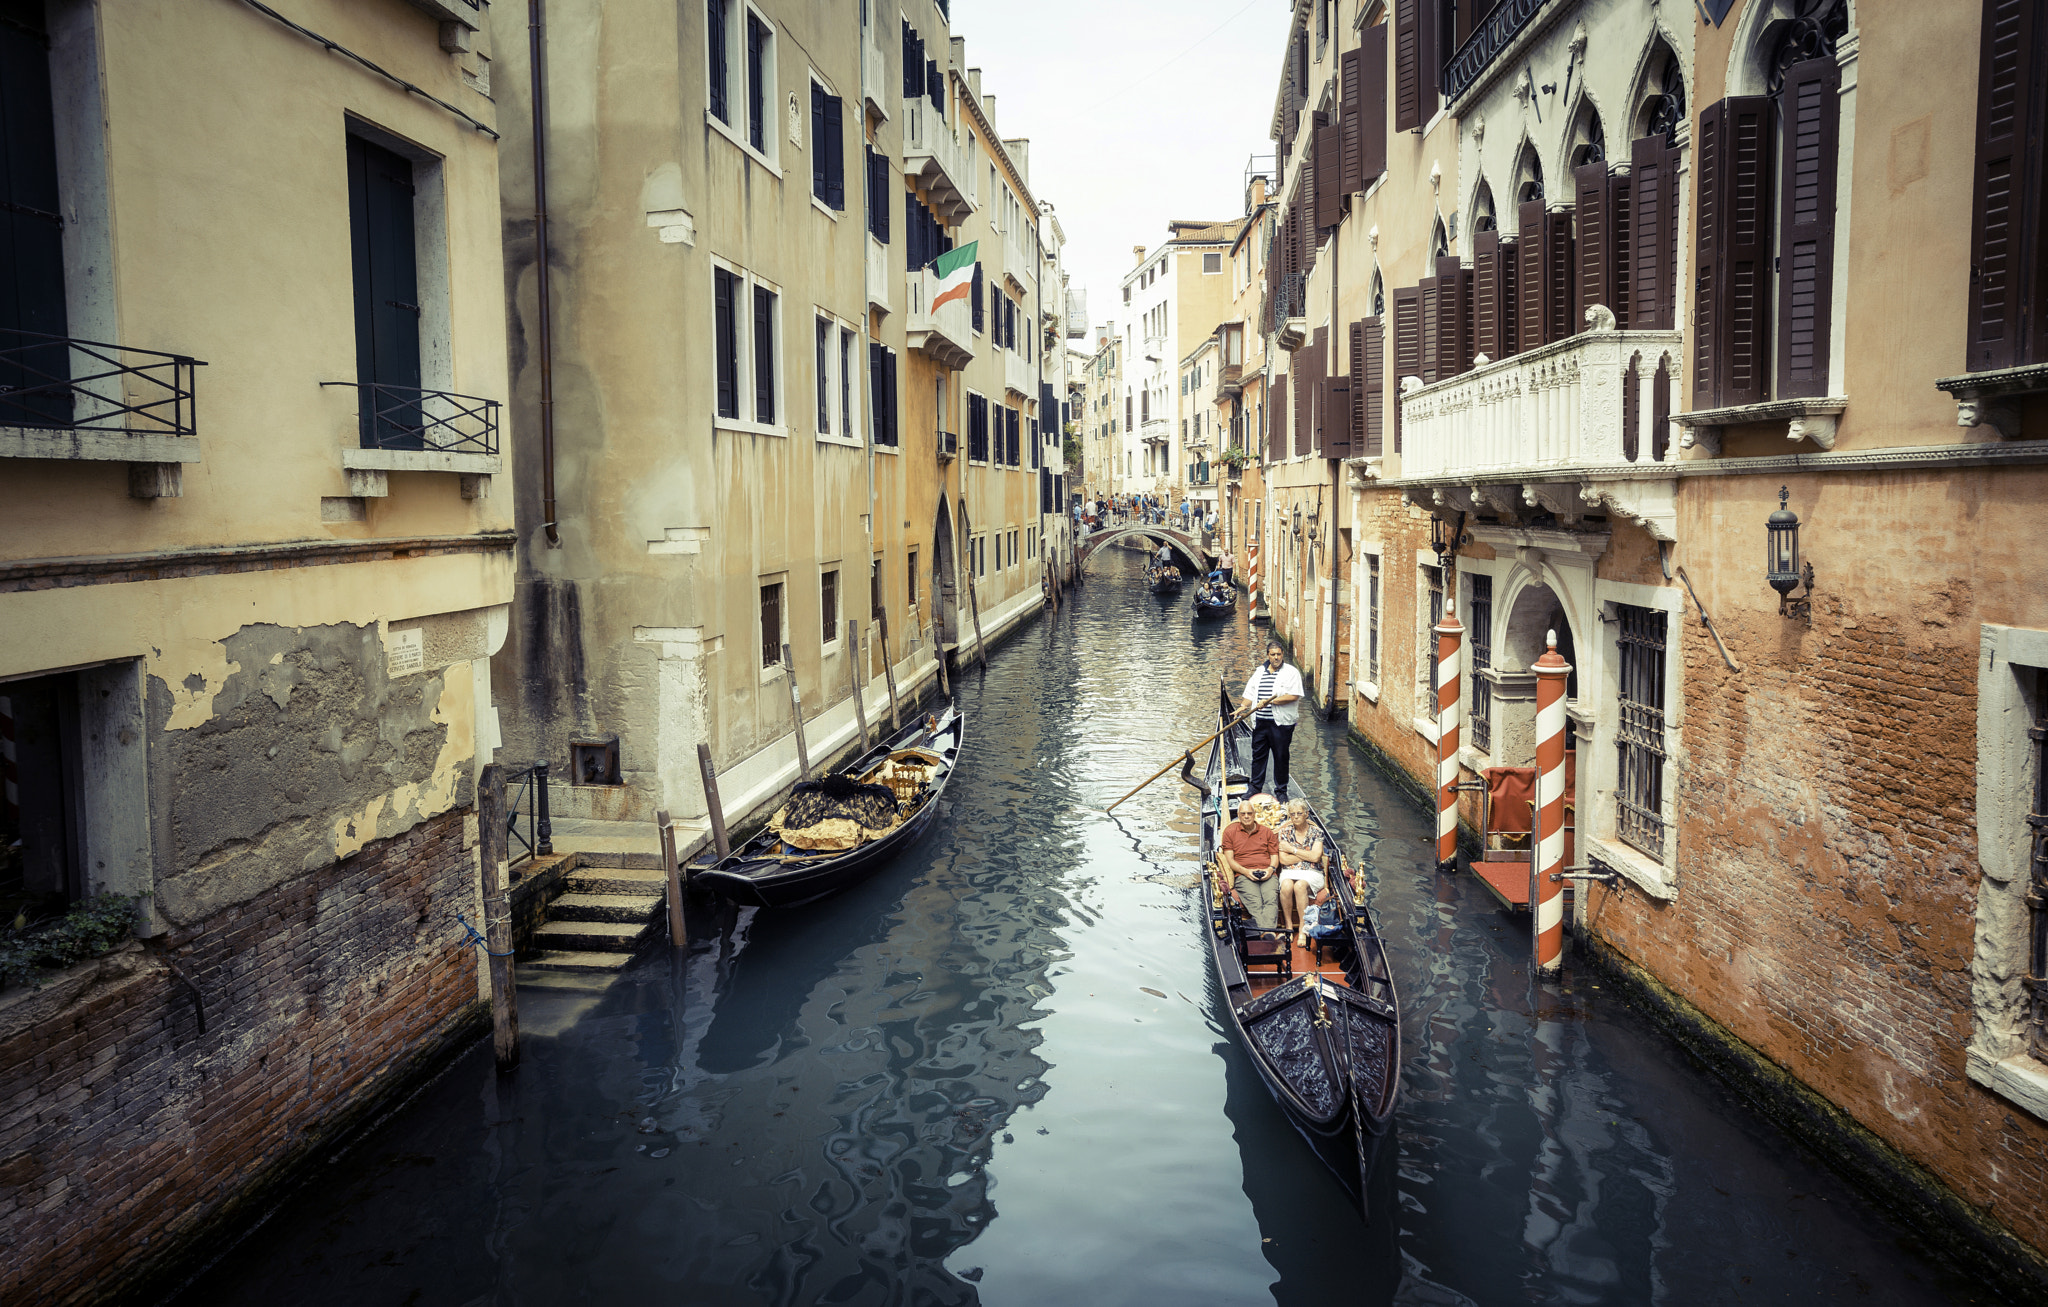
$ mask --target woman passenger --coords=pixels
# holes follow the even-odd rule
[[[1306,908],[1325,888],[1326,880],[1322,870],[1323,850],[1319,831],[1311,820],[1307,803],[1299,798],[1287,803],[1287,820],[1278,827],[1278,864],[1280,868],[1280,925],[1292,932],[1298,945],[1306,947],[1308,943],[1304,925]]]

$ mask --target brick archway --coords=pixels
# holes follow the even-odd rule
[[[1076,561],[1083,571],[1098,549],[1118,540],[1135,536],[1163,542],[1169,545],[1195,573],[1205,575],[1213,565],[1215,550],[1205,550],[1195,538],[1187,533],[1161,526],[1134,524],[1092,534],[1078,552]]]

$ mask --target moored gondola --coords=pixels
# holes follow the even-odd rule
[[[855,759],[840,772],[800,786],[765,829],[727,857],[690,873],[692,882],[744,906],[787,907],[815,900],[865,879],[918,839],[937,818],[941,798],[958,761],[965,723],[955,706],[948,705]],[[792,827],[800,808],[805,816],[831,814],[800,829]]]
[[[1216,857],[1225,824],[1237,818],[1239,804],[1247,799],[1244,768],[1250,745],[1249,722],[1228,728],[1213,746],[1204,777],[1194,777],[1192,757],[1183,764],[1183,778],[1203,792],[1203,882],[1208,919],[1206,935],[1232,1032],[1284,1112],[1366,1216],[1367,1179],[1390,1136],[1402,1057],[1398,997],[1376,922],[1361,893],[1361,881],[1332,832],[1311,805],[1311,819],[1322,839],[1328,888],[1325,910],[1340,913],[1336,933],[1300,948],[1284,931],[1260,929],[1222,876]],[[1222,709],[1227,716],[1234,706],[1226,687]]]

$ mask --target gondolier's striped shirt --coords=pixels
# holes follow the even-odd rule
[[[1278,725],[1291,726],[1297,724],[1299,696],[1304,693],[1299,671],[1290,664],[1284,663],[1277,673],[1263,662],[1247,682],[1244,697],[1251,702],[1258,703],[1276,694],[1295,695],[1296,701],[1262,707],[1255,715],[1256,721],[1271,721]]]

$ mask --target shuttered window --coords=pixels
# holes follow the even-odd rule
[[[707,0],[707,51],[709,75],[709,111],[721,121],[730,125],[729,84],[729,60],[727,36],[728,0]]]
[[[1353,456],[1380,457],[1384,452],[1383,438],[1385,379],[1383,318],[1374,315],[1354,323],[1352,329],[1352,399],[1355,414]]]
[[[1343,184],[1347,193],[1367,190],[1387,169],[1387,25],[1381,22],[1363,30],[1359,48],[1342,55],[1343,101]]]
[[[872,442],[878,446],[896,447],[901,435],[898,430],[897,359],[893,350],[872,341],[869,346],[870,426]]]
[[[839,97],[827,94],[822,86],[812,83],[812,150],[813,194],[828,207],[840,212],[845,209],[843,113],[842,102]]]
[[[877,152],[871,146],[866,149],[867,181],[868,230],[875,239],[887,245],[891,238],[891,197],[897,189],[893,182],[894,170],[889,156]]]
[[[1546,342],[1546,288],[1548,284],[1544,255],[1546,244],[1543,238],[1544,205],[1540,199],[1523,201],[1518,207],[1517,267],[1515,271],[1516,305],[1514,332],[1518,351],[1527,352]]]
[[[973,271],[970,296],[971,310],[971,326],[973,331],[980,333],[985,330],[985,279],[983,265],[977,262]]]
[[[2043,123],[2048,121],[2048,20],[2036,0],[1984,0],[1978,95],[1966,369],[1982,372],[2048,360],[2048,205],[2048,163],[2044,163]]]
[[[1482,353],[1491,361],[1497,361],[1514,353],[1514,284],[1516,241],[1502,238],[1497,230],[1477,232],[1473,238],[1473,345],[1475,357]]]
[[[748,140],[754,149],[765,153],[767,146],[767,115],[769,60],[769,28],[750,12],[746,18],[748,122]]]
[[[1395,131],[1419,130],[1433,113],[1437,102],[1434,63],[1434,0],[1393,0],[1393,14],[1395,58]]]
[[[1767,97],[1730,97],[1701,111],[1698,151],[1699,187],[1694,318],[1695,362],[1694,408],[1704,409],[1758,403],[1766,399],[1766,359],[1771,284],[1769,223],[1772,205],[1771,138],[1772,108]]]
[[[1267,410],[1267,462],[1276,463],[1286,458],[1286,444],[1288,429],[1288,387],[1286,383],[1273,388]]]
[[[1596,304],[1613,308],[1617,301],[1614,262],[1615,239],[1611,224],[1610,179],[1605,162],[1595,161],[1573,168],[1576,282],[1571,322],[1576,330],[1585,328],[1584,310]]]
[[[1634,140],[1631,148],[1628,256],[1627,274],[1630,327],[1639,330],[1674,330],[1677,287],[1676,253],[1679,163],[1678,152],[1661,134]]]
[[[1437,259],[1437,379],[1445,379],[1469,371],[1473,350],[1472,304],[1474,283],[1472,270],[1461,267],[1457,256],[1444,256]]]
[[[923,96],[926,61],[924,53],[925,46],[922,39],[907,21],[902,20],[902,33],[903,96],[907,99]]]
[[[739,346],[737,316],[740,281],[734,274],[723,269],[714,268],[714,325],[716,360],[716,410],[718,416],[731,419],[739,418]]]
[[[1402,451],[1402,427],[1399,388],[1408,376],[1421,376],[1421,290],[1418,286],[1397,288],[1393,293],[1393,341],[1394,363],[1392,375],[1396,390],[1394,401],[1394,452]]]
[[[368,391],[359,396],[360,438],[365,447],[418,449],[423,445],[421,412],[417,403],[401,398],[407,392],[418,392],[422,379],[412,161],[352,134],[347,141],[357,374],[359,383],[398,388],[398,392]]]
[[[1328,123],[1316,127],[1313,137],[1315,196],[1315,223],[1320,230],[1335,227],[1344,216],[1346,195],[1342,175],[1342,141],[1340,128]]]
[[[755,421],[772,425],[777,419],[775,349],[777,295],[764,287],[756,286],[753,291],[753,369]]]
[[[1425,384],[1432,384],[1440,379],[1438,352],[1442,339],[1439,326],[1440,307],[1438,291],[1439,281],[1433,276],[1422,279],[1419,284],[1420,336],[1419,375]]]
[[[1832,56],[1799,62],[1787,69],[1780,99],[1783,128],[1782,204],[1777,256],[1779,295],[1777,398],[1813,397],[1828,393],[1840,74]]]

